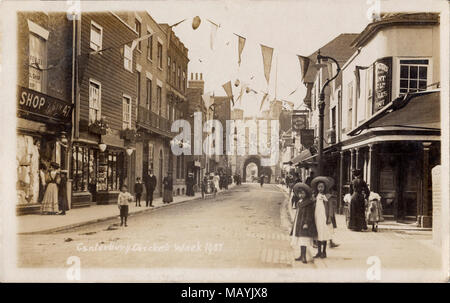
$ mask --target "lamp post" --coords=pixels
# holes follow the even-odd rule
[[[332,78],[328,78],[325,82],[321,89],[319,96],[318,109],[319,107],[319,136],[318,153],[319,175],[323,175],[324,171],[323,170],[323,152],[324,130],[324,121],[325,99],[325,88],[337,77],[340,72],[340,67],[338,63],[334,58],[327,56],[322,56],[319,51],[317,57],[317,62],[316,67],[321,67],[326,66],[320,62],[325,61],[329,59],[335,63],[337,67],[337,72]]]

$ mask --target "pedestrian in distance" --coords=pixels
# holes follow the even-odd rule
[[[136,202],[136,207],[141,207],[141,197],[143,190],[143,185],[140,177],[137,177],[136,180],[135,186],[134,186]]]
[[[266,176],[262,175],[261,174],[259,182],[261,187],[263,187],[264,183],[264,179],[265,177]]]
[[[202,199],[205,199],[205,194],[206,196],[208,185],[208,178],[209,177],[205,176],[204,177],[201,184],[201,189]]]
[[[69,210],[68,204],[67,183],[67,179],[68,181],[67,175],[68,171],[66,170],[61,170],[60,173],[60,181],[58,185],[58,206],[60,211],[57,215],[65,215],[67,210]]]
[[[366,183],[362,178],[362,171],[359,169],[355,169],[353,172],[354,178],[350,185],[350,193],[352,197],[350,204],[350,213],[349,228],[354,231],[361,231],[367,229],[366,221],[365,216],[365,198],[369,196],[370,192]]]
[[[163,180],[163,203],[167,204],[171,202],[173,202],[173,182],[172,173],[170,172],[169,171],[167,175]]]
[[[194,187],[195,180],[194,182],[194,176],[192,172],[189,172],[187,177],[186,180],[186,195],[189,196],[193,196],[195,195],[193,187]]]
[[[317,243],[318,251],[314,258],[326,258],[327,256],[326,251],[327,243],[332,237],[333,228],[331,222],[330,210],[329,201],[326,196],[327,191],[331,188],[330,183],[328,178],[323,176],[318,176],[311,181],[311,185],[312,189],[315,193],[315,213],[314,213],[317,232]]]
[[[311,186],[311,183],[314,178],[314,173],[312,170],[309,175],[305,181],[306,184],[310,186]]]
[[[294,193],[292,199],[297,204],[296,209],[297,209],[290,235],[292,236],[291,241],[291,246],[300,246],[300,257],[295,259],[296,260],[306,264],[308,259],[313,259],[306,256],[311,256],[308,252],[308,247],[311,248],[313,243],[313,238],[317,236],[317,230],[315,224],[314,210],[315,210],[314,200],[312,198],[312,191],[310,187],[303,183],[297,183],[293,189]]]
[[[149,168],[148,173],[145,177],[144,182],[145,180],[146,196],[146,207],[153,207],[152,202],[153,204],[153,194],[157,184],[157,180],[155,175],[153,174],[153,170]]]
[[[127,219],[129,211],[129,203],[133,201],[133,196],[127,191],[128,189],[127,185],[122,185],[121,190],[121,191],[118,196],[118,207],[120,212],[121,224],[120,226],[126,225],[124,226],[127,227]]]
[[[295,173],[291,182],[292,190],[293,188],[296,184],[303,182],[302,181],[300,177],[299,173]],[[296,203],[292,203],[291,205],[294,210],[296,207]],[[293,192],[293,190],[290,191]]]

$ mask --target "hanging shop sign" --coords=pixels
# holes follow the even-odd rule
[[[71,119],[72,105],[70,102],[64,101],[18,85],[18,103],[17,103],[20,116],[29,116],[34,118],[37,120],[44,120],[44,122],[65,123],[70,123]]]
[[[301,131],[299,130],[306,129],[308,126],[308,120],[307,122],[308,111],[306,110],[294,110],[292,113],[292,130],[298,133]]]
[[[374,86],[375,90],[373,108],[374,113],[382,108],[391,101],[392,91],[392,57],[388,57],[377,60],[374,65]]]
[[[300,143],[307,149],[311,147],[314,143],[314,129],[302,129],[300,132]]]

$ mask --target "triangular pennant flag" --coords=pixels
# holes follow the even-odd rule
[[[217,31],[219,27],[220,26],[211,21],[207,19],[207,21],[209,21],[211,25],[210,40],[210,46],[211,50],[214,50],[214,45],[217,33]]]
[[[267,97],[268,97],[268,93],[265,93],[261,101],[260,110],[261,112],[264,103]]]
[[[302,81],[303,81],[305,77],[311,60],[307,57],[301,56],[302,55],[297,55],[299,60],[301,69]]]
[[[273,48],[268,47],[261,44],[261,49],[263,58],[264,70],[265,77],[268,84],[269,84],[270,75],[272,60],[273,52]]]
[[[146,40],[147,39],[151,36],[153,35],[151,34],[147,34],[132,41],[131,49],[132,53],[140,41]]]
[[[238,38],[238,63],[240,67],[241,61],[241,55],[245,46],[246,39],[245,38],[238,35],[237,34]]]
[[[231,81],[228,81],[228,82],[222,85],[222,86],[225,91],[227,96],[231,98],[233,97]],[[234,104],[234,101],[233,102]]]

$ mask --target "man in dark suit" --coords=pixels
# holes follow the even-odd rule
[[[148,173],[145,177],[145,185],[147,194],[146,199],[146,207],[153,207],[152,202],[153,204],[153,193],[156,187],[157,183],[156,175],[155,177],[153,174],[153,172],[150,168],[148,172]]]

